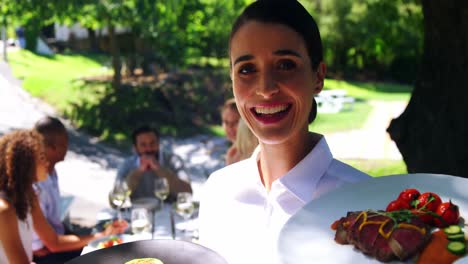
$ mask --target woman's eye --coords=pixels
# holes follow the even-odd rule
[[[296,68],[296,63],[294,61],[290,60],[282,60],[278,62],[277,67],[278,70],[287,71],[288,71],[292,70]]]
[[[247,74],[255,72],[255,68],[253,64],[243,64],[245,65],[241,65],[238,70],[238,73],[243,74]]]

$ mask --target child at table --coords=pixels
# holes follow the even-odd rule
[[[115,222],[102,232],[87,236],[65,235],[57,235],[45,218],[38,203],[36,194],[33,188],[33,182],[46,180],[48,162],[45,157],[42,135],[33,130],[18,130],[7,134],[0,138],[0,257],[0,263],[30,263],[32,259],[32,235],[33,227],[49,251],[56,252],[80,249],[90,241],[108,235],[121,233],[129,226],[125,221]]]

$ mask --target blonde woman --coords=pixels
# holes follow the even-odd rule
[[[228,151],[226,157],[226,166],[236,162],[249,158],[252,154],[255,149],[258,145],[258,140],[241,118],[238,125],[236,139],[232,147]]]

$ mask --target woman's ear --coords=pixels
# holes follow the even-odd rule
[[[318,66],[315,75],[316,73],[316,79],[314,91],[314,94],[317,94],[321,92],[324,86],[324,81],[326,74],[326,65],[324,62],[320,62],[320,63]]]

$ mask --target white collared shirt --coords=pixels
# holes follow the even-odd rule
[[[325,139],[321,139],[309,154],[286,174],[279,179],[273,182],[269,194],[261,182],[257,165],[259,146],[249,159],[228,166],[213,173],[207,181],[203,189],[200,206],[200,240],[201,244],[214,250],[226,258],[229,264],[264,263],[277,263],[276,247],[279,233],[288,219],[307,203],[325,193],[346,183],[369,179],[369,176],[333,158]]]

